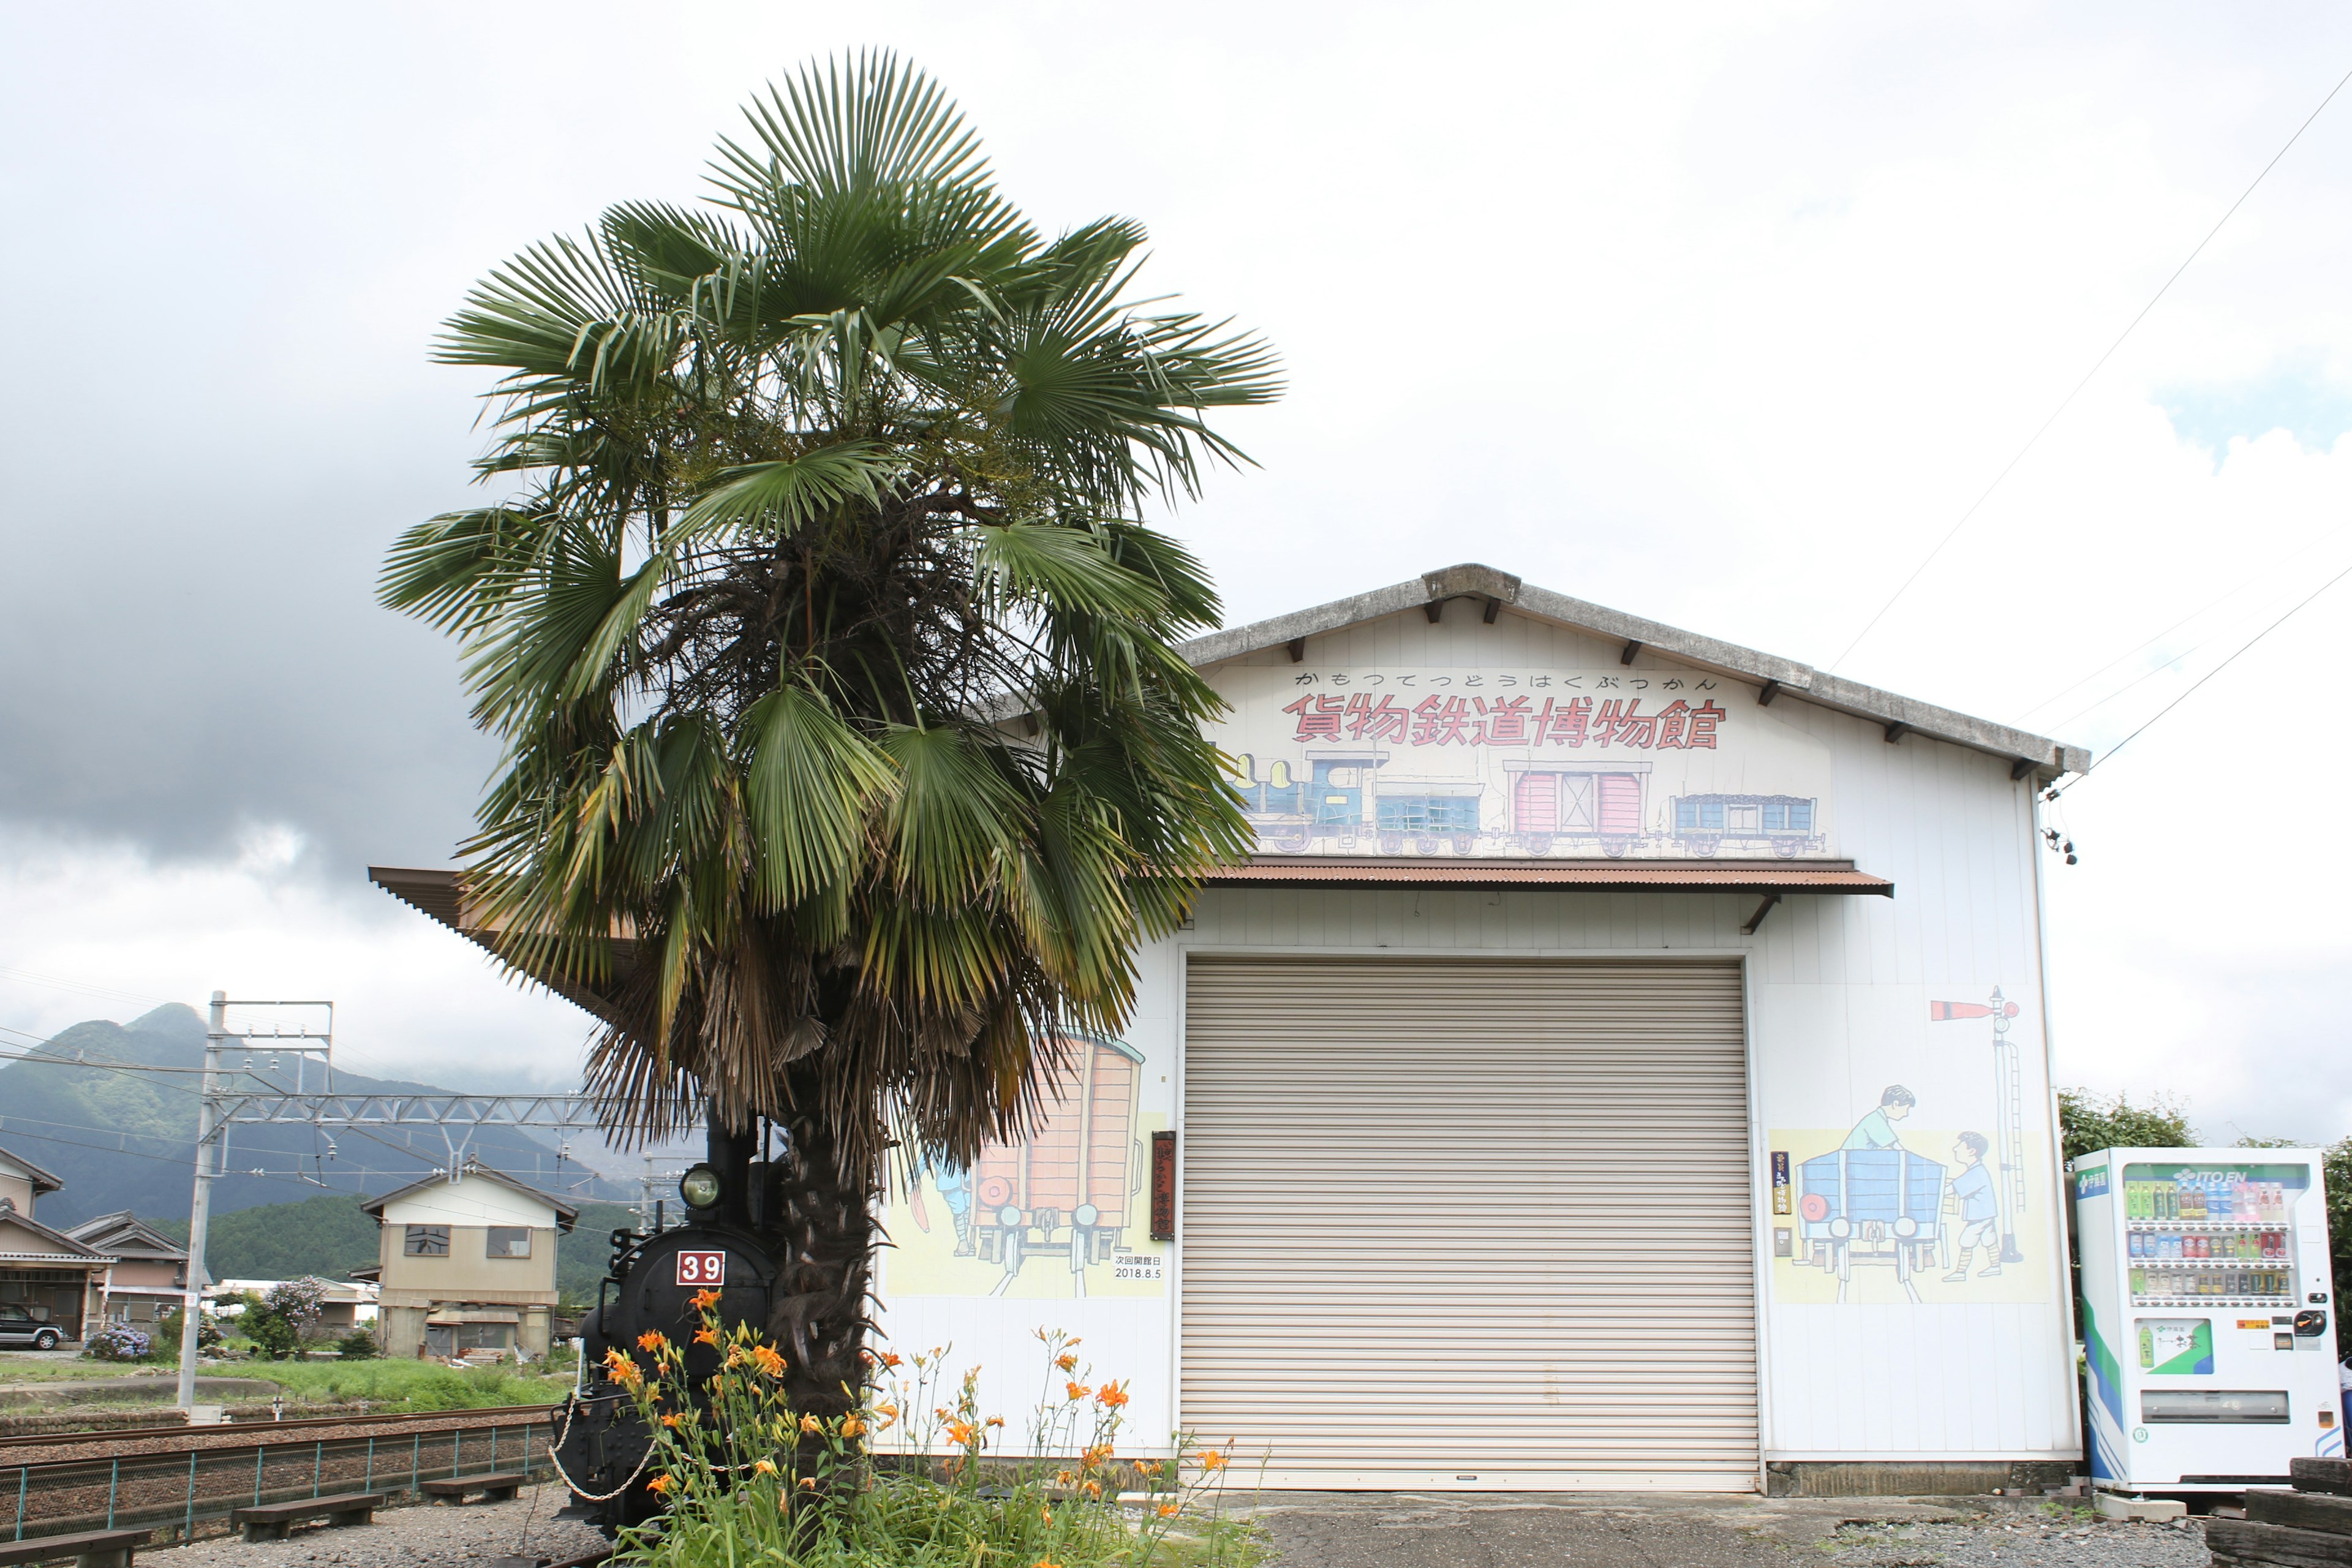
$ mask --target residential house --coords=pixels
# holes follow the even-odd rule
[[[107,1279],[99,1310],[103,1319],[150,1331],[163,1315],[181,1305],[185,1296],[188,1255],[184,1247],[124,1210],[86,1220],[66,1230],[68,1237],[117,1259]]]
[[[375,1289],[373,1284],[322,1280],[328,1289],[315,1327],[316,1336],[340,1338],[349,1334],[358,1326],[373,1321],[376,1316]],[[264,1298],[286,1280],[266,1279],[226,1279],[215,1281],[205,1289],[208,1301],[217,1297],[247,1293]]]
[[[86,1324],[100,1321],[107,1275],[116,1259],[105,1251],[37,1222],[33,1214],[37,1197],[61,1189],[62,1181],[23,1157],[0,1148],[0,1302],[24,1304],[37,1320],[57,1325],[68,1341],[79,1341]]]
[[[556,1237],[572,1227],[578,1208],[480,1164],[468,1164],[454,1179],[436,1173],[362,1205],[382,1226],[380,1262],[374,1272],[380,1284],[378,1337],[388,1356],[449,1357],[483,1350],[505,1351],[535,1360],[548,1353],[556,1290]]]

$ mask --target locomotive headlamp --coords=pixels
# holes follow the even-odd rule
[[[698,1163],[688,1171],[680,1180],[679,1190],[683,1201],[692,1209],[706,1210],[715,1205],[719,1200],[721,1189],[720,1180],[716,1171],[707,1163]]]

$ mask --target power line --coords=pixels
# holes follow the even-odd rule
[[[2352,71],[2347,71],[2206,234],[2200,241],[1991,481],[1827,668],[1832,672],[1853,653],[2012,472],[2200,254],[2344,87],[2352,80]]]
[[[2166,706],[2104,753],[2063,790],[2053,788],[2046,798],[2057,799],[2091,775],[2092,771],[2108,762],[2127,744],[2194,694],[2200,689],[2290,618],[2352,574],[2352,567],[2347,567],[2278,617],[2188,688]]]

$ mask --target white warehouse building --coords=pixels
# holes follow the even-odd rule
[[[1465,566],[1192,643],[1184,651],[1233,706],[1217,731],[1260,838],[1258,857],[1213,878],[1186,930],[1142,952],[1139,1004],[1124,1039],[1077,1042],[1049,1125],[965,1170],[929,1169],[892,1197],[878,1277],[885,1330],[901,1352],[950,1344],[1016,1429],[1036,1394],[1040,1327],[1079,1334],[1095,1378],[1126,1379],[1129,1435],[1189,1431],[1275,1486],[1754,1490],[1965,1489],[2077,1469],[2082,1456],[2047,1014],[2037,793],[2089,763],[2086,752]],[[377,872],[380,882],[449,923],[460,924],[446,873]]]

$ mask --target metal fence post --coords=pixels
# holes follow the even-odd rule
[[[456,1477],[459,1474],[462,1448],[462,1427],[453,1430],[453,1450],[451,1476]]]
[[[489,1472],[496,1474],[498,1467],[498,1428],[495,1423],[490,1427],[490,1447]]]
[[[189,1464],[185,1514],[184,1523],[184,1538],[188,1541],[193,1541],[193,1513],[196,1479],[198,1450],[192,1448],[189,1454]]]
[[[20,1466],[20,1481],[16,1510],[15,1531],[15,1539],[22,1542],[27,1483],[29,1475],[29,1466]]]
[[[314,1499],[320,1495],[320,1482],[322,1466],[323,1449],[323,1438],[314,1442],[314,1458],[313,1495]]]
[[[375,1437],[372,1435],[368,1439],[366,1454],[366,1467],[362,1490],[368,1491],[373,1489],[373,1468]]]
[[[119,1487],[120,1458],[116,1457],[110,1461],[109,1493],[107,1510],[107,1530],[110,1531],[114,1528],[117,1497]]]
[[[266,1453],[266,1444],[257,1444],[254,1491],[254,1502],[257,1507],[260,1505],[262,1490],[263,1467]]]
[[[412,1479],[409,1490],[413,1496],[417,1492],[419,1482],[419,1468],[421,1458],[421,1431],[413,1435],[412,1459]]]

